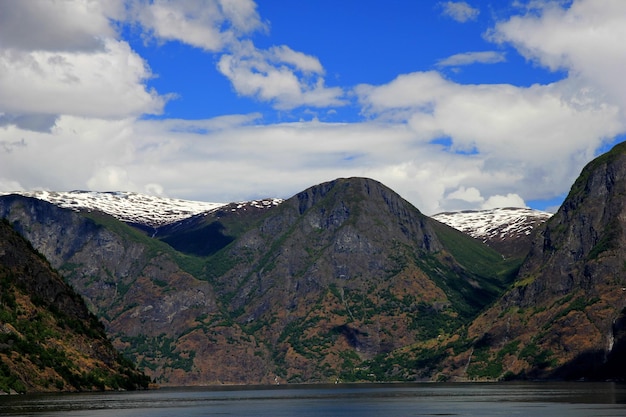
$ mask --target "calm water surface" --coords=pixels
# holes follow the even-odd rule
[[[626,385],[611,383],[507,383],[477,384],[417,384],[305,386],[189,388],[136,392],[26,395],[22,396],[0,396],[0,415],[27,416],[275,416],[366,416],[394,417],[399,416],[492,416],[626,416]]]

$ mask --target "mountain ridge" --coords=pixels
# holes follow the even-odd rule
[[[159,227],[174,223],[202,213],[213,211],[228,205],[234,210],[244,209],[248,207],[265,208],[280,204],[283,199],[269,198],[231,203],[218,203],[180,199],[150,195],[127,191],[112,191],[102,192],[78,190],[72,191],[43,191],[30,191],[0,192],[0,196],[13,194],[31,197],[50,202],[60,207],[78,211],[82,210],[91,211],[95,210],[101,211],[127,223],[136,224],[153,228]]]
[[[626,365],[620,358],[626,351],[626,278],[622,271],[626,254],[626,205],[621,197],[626,191],[626,143],[587,164],[555,215],[515,208],[427,216],[383,184],[369,178],[342,178],[312,186],[277,204],[268,201],[262,208],[235,204],[223,206],[148,230],[120,221],[100,211],[70,211],[41,200],[19,196],[0,196],[0,214],[6,218],[56,265],[102,317],[116,345],[163,385],[228,383],[454,380],[619,378]],[[509,239],[517,244],[510,250],[499,244]],[[466,229],[463,233],[444,222]]]
[[[511,267],[498,253],[464,234],[426,216],[387,187],[371,179],[349,178],[318,184],[269,209],[224,206],[157,229],[156,234],[144,233],[104,213],[66,210],[42,200],[15,195],[0,197],[0,212],[57,267],[103,321],[116,346],[162,385],[237,383],[306,382],[410,379],[413,371],[403,370],[401,377],[377,358],[420,338],[451,332],[492,301],[509,284]],[[363,373],[360,364],[373,360],[378,368],[372,378]],[[205,246],[207,236],[222,236],[222,243],[209,249]]]
[[[14,194],[35,198],[52,203],[60,207],[74,210],[101,211],[127,223],[153,230],[201,215],[219,210],[237,211],[257,208],[261,209],[275,207],[285,200],[278,198],[268,198],[246,201],[226,203],[218,203],[171,198],[124,191],[113,191],[101,192],[81,190],[69,191],[37,191],[0,192],[0,196]],[[533,228],[549,218],[551,214],[543,211],[526,208],[507,207],[487,210],[468,210],[444,212],[429,216],[486,243],[499,239],[529,235]]]

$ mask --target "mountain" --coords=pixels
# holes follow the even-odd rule
[[[431,217],[467,234],[485,243],[507,257],[524,258],[528,252],[532,243],[533,231],[548,220],[553,214],[537,210],[525,208],[500,208],[488,210],[449,212],[440,213]]]
[[[102,212],[79,212],[62,208],[42,200],[16,195],[0,196],[0,216],[6,219],[43,254],[77,292],[82,295],[90,309],[103,323],[115,346],[161,384],[183,385],[204,383],[237,382],[240,378],[235,376],[227,363],[240,361],[260,370],[265,369],[253,352],[254,340],[246,335],[221,312],[212,284],[203,279],[203,259],[181,254],[168,245]],[[191,372],[196,350],[182,343],[181,336],[198,326],[207,327],[220,334],[195,341],[201,346],[211,346],[211,353]],[[261,383],[262,378],[251,371],[250,378]]]
[[[74,390],[134,389],[148,386],[149,379],[136,370],[132,364],[118,354],[105,335],[104,328],[88,310],[80,296],[74,292],[37,252],[3,220],[0,224],[0,392],[20,392]]]
[[[215,209],[225,205],[220,203],[213,203],[158,197],[131,192],[104,192],[82,191],[57,192],[43,191],[26,192],[0,193],[0,195],[17,194],[27,197],[31,197],[52,203],[59,207],[66,208],[76,211],[100,211],[110,215],[124,222],[138,224],[150,227],[157,227],[172,223],[197,214]]]
[[[494,300],[508,284],[512,265],[504,262],[499,254],[465,235],[426,216],[387,187],[371,179],[349,178],[323,183],[299,193],[267,213],[256,226],[248,230],[214,256],[210,262],[228,266],[211,277],[219,297],[228,301],[226,308],[233,320],[266,342],[278,367],[278,377],[293,382],[363,379],[360,363],[388,353],[415,341],[451,332]],[[370,372],[378,379],[392,378],[391,369]],[[411,378],[412,370],[403,370],[402,378]]]
[[[226,205],[162,225],[134,227],[100,211],[68,210],[38,199],[15,195],[0,197],[0,216],[8,219],[60,271],[103,322],[116,347],[135,361],[148,375],[164,385],[195,385],[225,383],[307,382],[347,380],[403,380],[428,377],[435,362],[416,368],[414,363],[386,359],[394,352],[418,341],[429,341],[450,336],[498,298],[511,281],[520,261],[503,259],[500,254],[468,236],[426,216],[387,187],[372,180],[349,177],[314,186],[281,203],[241,204]]]
[[[459,348],[444,367],[451,375],[474,378],[503,378],[625,379],[626,373],[626,277],[624,260],[626,256],[626,199],[626,143],[621,143],[608,152],[589,163],[582,171],[559,210],[535,236],[529,253],[511,289],[502,296],[500,300],[474,320],[467,330],[468,349]]]
[[[181,229],[193,230],[197,233],[212,232],[205,230],[198,232],[196,225],[200,224],[203,217],[219,211],[221,217],[227,212],[245,211],[271,208],[281,203],[283,199],[271,198],[233,203],[215,203],[167,198],[148,195],[133,192],[55,191],[23,191],[21,192],[0,192],[0,196],[14,194],[35,198],[52,203],[58,207],[71,209],[75,211],[99,211],[153,234],[158,233],[160,238],[175,246],[181,247],[174,239],[183,240],[190,236],[183,237],[180,233]],[[472,210],[437,213],[433,218],[482,241],[508,257],[524,257],[530,246],[532,231],[547,220],[553,214],[526,208],[513,208],[509,207],[487,210]],[[199,250],[198,254],[205,254],[212,251],[211,247]],[[221,245],[219,236],[215,235],[217,246]]]

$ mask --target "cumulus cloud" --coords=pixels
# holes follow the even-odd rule
[[[134,6],[133,15],[154,38],[161,41],[179,41],[208,51],[217,52],[221,51],[237,40],[241,35],[266,28],[265,24],[261,21],[256,9],[256,4],[250,0],[208,0],[204,1],[186,0],[179,1],[163,0],[157,0],[152,2],[140,2]]]
[[[480,163],[480,169],[475,172],[468,170],[463,178],[458,178],[455,186],[474,187],[491,195],[508,195],[505,191],[514,188],[527,199],[545,198],[556,190],[566,190],[577,174],[583,162],[592,157],[595,151],[607,138],[611,138],[623,131],[624,125],[620,119],[618,107],[606,104],[600,107],[572,99],[571,91],[577,87],[567,80],[549,85],[534,85],[530,87],[518,87],[510,85],[461,85],[445,79],[438,72],[419,72],[400,76],[388,84],[379,86],[362,85],[355,90],[366,111],[373,117],[407,124],[413,131],[419,147],[436,142],[441,138],[448,138],[449,145],[442,148],[443,152],[461,155]],[[555,155],[562,157],[560,166],[553,165]]]
[[[145,61],[122,40],[118,40],[113,20],[124,18],[125,9],[122,1],[98,2],[82,0],[59,2],[45,1],[29,2],[10,0],[0,3],[0,112],[4,114],[0,124],[12,123],[21,128],[43,131],[52,129],[58,117],[64,114],[88,117],[121,118],[161,112],[167,98],[147,89],[145,83],[152,75]]]
[[[89,190],[103,190],[107,191],[116,190],[133,190],[137,188],[129,178],[127,171],[123,167],[115,165],[109,165],[98,168],[97,171],[85,182]]]
[[[315,57],[292,49],[286,45],[274,46],[267,49],[258,49],[247,36],[256,31],[268,31],[268,25],[261,20],[257,12],[255,3],[250,0],[208,0],[203,2],[191,1],[172,1],[163,0],[147,3],[139,2],[134,9],[133,17],[158,41],[179,41],[220,55],[217,66],[218,70],[232,83],[234,89],[239,95],[252,97],[261,101],[272,103],[275,108],[284,110],[302,106],[321,107],[338,106],[343,105],[343,89],[336,87],[325,87],[324,70],[319,60]]]
[[[287,46],[272,47],[268,50],[257,49],[250,41],[243,41],[232,54],[223,54],[218,63],[218,70],[230,80],[238,94],[257,98],[258,100],[270,102],[278,109],[290,109],[301,106],[323,107],[338,106],[344,105],[343,90],[338,87],[326,87],[322,76],[324,72],[322,66],[317,58],[294,51]]]
[[[24,139],[22,138],[23,139],[13,141],[3,140],[5,141],[0,141],[0,149],[2,149],[7,153],[12,153],[14,149],[19,148],[26,147],[26,143]]]
[[[577,94],[587,102],[593,101],[600,107],[607,104],[618,104],[626,118],[626,83],[623,76],[623,70],[626,66],[626,54],[622,40],[626,38],[626,2],[618,0],[577,0],[565,9],[557,2],[532,3],[540,8],[498,23],[489,34],[489,38],[496,42],[511,44],[528,59],[552,70],[566,70],[572,82],[578,82]]]
[[[447,16],[455,20],[455,21],[463,23],[471,20],[475,20],[479,14],[479,10],[471,6],[466,2],[461,1],[461,2],[448,1],[446,2],[442,2],[438,5],[444,10],[442,11],[443,15]]]
[[[161,112],[165,99],[155,92],[147,91],[144,81],[151,76],[149,69],[141,57],[131,50],[126,42],[106,38],[100,51],[82,52],[23,51],[10,49],[0,50],[0,110],[10,114],[68,114],[93,117],[114,118]]]
[[[102,48],[102,37],[115,37],[115,30],[110,24],[109,18],[119,18],[123,13],[123,3],[119,0],[109,0],[105,2],[82,0],[69,2],[5,0],[0,3],[0,48],[5,49],[10,48],[25,51],[38,51],[75,52],[79,51],[86,52]]]
[[[492,195],[485,199],[481,194],[480,190],[474,187],[467,187],[462,186],[445,196],[446,204],[455,210],[470,209],[478,209],[485,210],[506,207],[527,207],[524,199],[517,194],[513,193],[509,193],[505,195]]]
[[[469,52],[456,54],[441,60],[437,62],[437,66],[441,67],[470,65],[475,63],[486,64],[492,64],[506,61],[505,53],[493,51],[484,51],[480,52]]]

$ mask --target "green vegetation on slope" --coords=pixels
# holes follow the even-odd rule
[[[148,386],[149,380],[116,352],[106,337],[103,326],[93,315],[89,314],[80,297],[53,272],[45,261],[20,237],[13,231],[5,219],[0,226],[0,390],[8,392],[79,390],[131,389]]]

